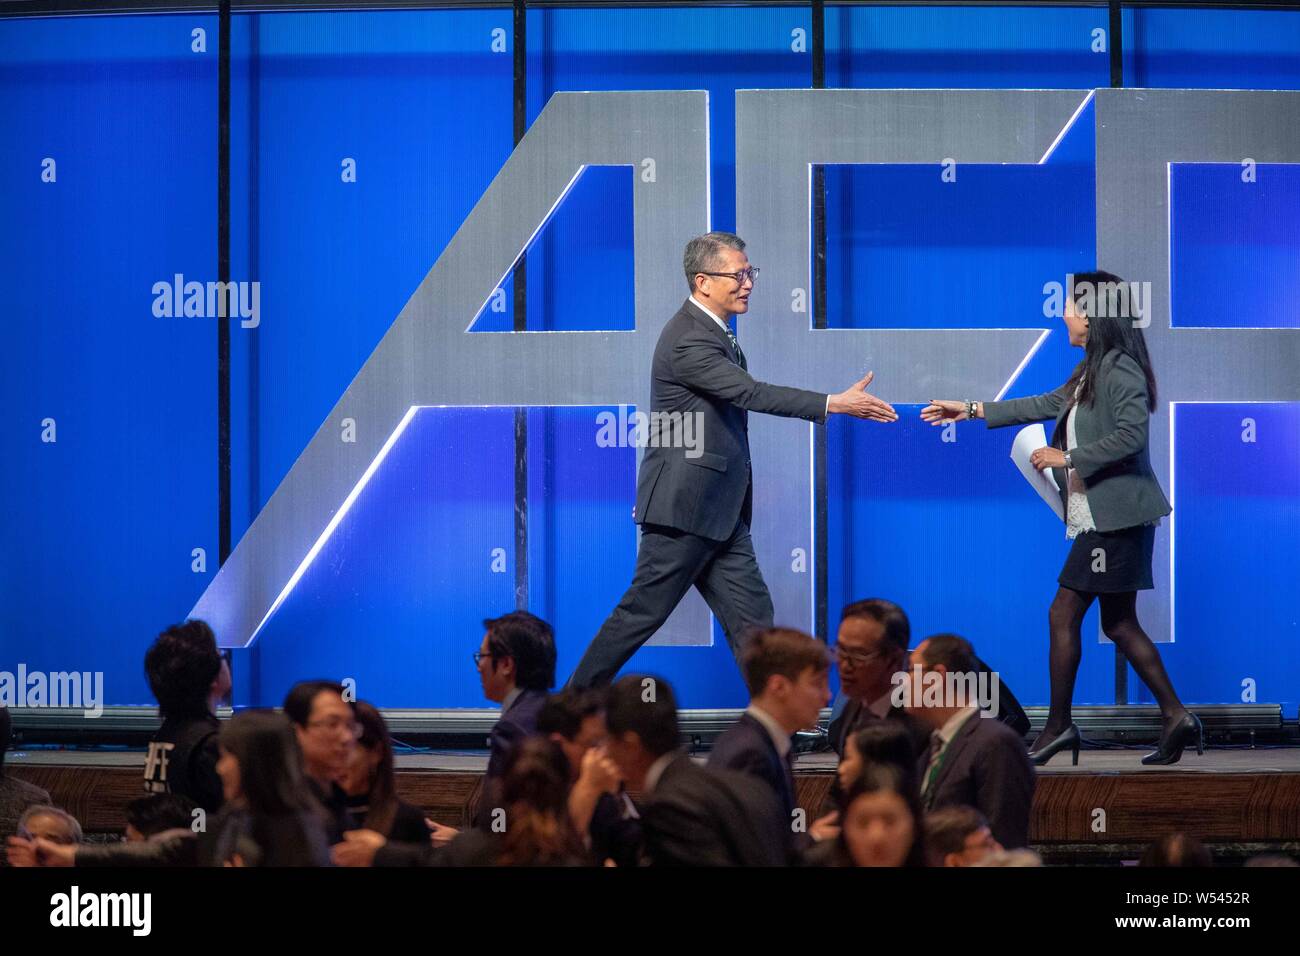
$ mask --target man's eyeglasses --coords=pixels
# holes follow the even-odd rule
[[[842,663],[846,663],[856,665],[864,665],[874,658],[879,656],[884,653],[883,648],[868,652],[844,649],[842,646],[837,645],[835,648],[835,653],[838,660]]]
[[[735,273],[711,272],[702,272],[701,274],[717,277],[724,277],[733,279],[739,285],[743,285],[746,280],[752,283],[756,282],[760,269],[756,267],[748,267]]]
[[[471,655],[476,668],[480,666],[480,661],[485,658],[490,659],[494,659],[495,655],[489,652],[476,651]]]

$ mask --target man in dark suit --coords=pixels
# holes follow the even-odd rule
[[[928,727],[901,707],[893,706],[891,700],[895,675],[907,670],[910,639],[910,623],[903,609],[892,602],[877,597],[852,602],[843,609],[835,646],[836,661],[839,671],[841,693],[847,698],[844,706],[831,722],[828,734],[832,748],[843,758],[847,739],[868,724],[882,720],[896,720],[906,729],[917,753],[923,753],[928,745],[930,731]]]
[[[831,722],[828,734],[832,747],[843,758],[846,739],[875,720],[890,719],[903,721],[918,754],[924,753],[929,743],[930,729],[902,708],[891,704],[895,674],[907,671],[910,623],[903,609],[892,602],[877,597],[850,603],[842,612],[835,649],[841,690],[848,700]],[[1008,687],[999,680],[998,719],[1023,736],[1030,730],[1030,723],[1023,709]],[[991,673],[990,667],[976,656],[976,669],[982,673]]]
[[[569,814],[574,827],[584,838],[595,860],[600,863],[611,860],[618,866],[636,866],[641,842],[640,819],[630,798],[624,789],[618,768],[605,752],[606,731],[603,694],[595,691],[567,688],[548,697],[538,716],[537,732],[548,737],[562,749],[570,768]]]
[[[810,825],[799,812],[794,783],[792,734],[815,725],[822,708],[829,702],[829,657],[824,643],[811,636],[792,629],[772,628],[752,633],[741,654],[740,665],[751,696],[750,704],[736,723],[715,740],[708,762],[708,767],[744,772],[764,781],[778,799],[797,848],[805,846],[813,840],[837,835],[831,818],[820,819]]]
[[[697,766],[679,747],[680,737],[674,693],[665,680],[628,674],[611,686],[605,715],[609,734],[607,751],[621,771],[629,788],[640,793],[637,805],[642,821],[642,860],[652,866],[777,866],[789,863],[789,829],[774,796],[766,787],[756,786],[749,775]]]
[[[971,702],[963,693],[953,693],[961,678],[972,679],[979,673],[973,648],[966,640],[953,634],[934,635],[921,643],[912,657],[913,668],[920,667],[919,679],[909,689],[908,709],[932,729],[931,745],[918,761],[923,807],[928,810],[957,805],[973,807],[984,815],[997,842],[1008,849],[1026,846],[1036,771],[1028,758],[1022,736],[981,709],[978,701]],[[922,695],[916,692],[916,683],[943,688],[942,692]]]
[[[536,732],[538,715],[554,682],[556,651],[552,627],[548,623],[525,611],[515,611],[497,618],[484,620],[485,633],[480,649],[474,656],[485,698],[501,704],[502,711],[488,738],[489,760],[479,797],[471,812],[472,825],[481,828],[491,826],[493,811],[499,806],[498,791],[509,755],[522,740]],[[435,832],[435,843],[453,834]]]
[[[634,520],[641,525],[641,539],[632,584],[596,636],[570,679],[575,687],[607,685],[632,654],[657,631],[693,584],[719,620],[734,653],[746,628],[772,626],[773,604],[755,558],[749,530],[752,510],[752,480],[746,416],[751,411],[823,423],[830,414],[841,413],[886,423],[898,419],[892,407],[865,392],[870,374],[844,392],[832,395],[760,382],[749,376],[745,357],[728,323],[732,316],[747,312],[757,270],[750,267],[741,238],[717,231],[689,241],[683,261],[690,296],[662,332],[653,355],[649,433],[639,471]]]

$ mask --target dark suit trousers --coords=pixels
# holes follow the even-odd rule
[[[756,560],[748,526],[742,520],[728,540],[720,542],[675,529],[647,524],[642,526],[637,562],[631,585],[587,649],[570,680],[570,687],[607,686],[630,657],[659,629],[692,585],[699,591],[721,625],[734,654],[738,654],[741,641],[749,627],[771,627],[774,607]]]

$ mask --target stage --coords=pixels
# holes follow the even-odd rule
[[[1049,863],[1103,865],[1133,861],[1155,836],[1178,829],[1194,835],[1209,845],[1219,865],[1231,865],[1259,852],[1300,853],[1300,746],[1261,747],[1234,746],[1209,749],[1199,758],[1193,751],[1172,767],[1143,767],[1139,761],[1145,747],[1085,749],[1076,768],[1060,755],[1039,771],[1030,828],[1030,843]],[[35,750],[8,754],[6,772],[46,789],[54,802],[78,817],[87,833],[97,837],[121,830],[126,802],[139,795],[144,755],[139,751],[75,751]],[[400,752],[396,759],[399,794],[444,824],[464,826],[466,809],[482,777],[487,758],[483,751]],[[828,753],[801,754],[795,763],[798,800],[811,816],[819,810],[833,781],[835,756]]]

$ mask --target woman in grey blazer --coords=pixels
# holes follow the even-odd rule
[[[1155,527],[1172,510],[1151,468],[1147,446],[1149,416],[1156,406],[1156,382],[1142,332],[1127,313],[1127,297],[1114,294],[1125,284],[1109,272],[1076,274],[1063,314],[1071,345],[1084,348],[1086,354],[1065,384],[1050,393],[1006,401],[933,401],[920,415],[933,425],[982,417],[990,428],[1054,419],[1055,426],[1050,446],[1034,451],[1030,460],[1040,471],[1051,467],[1065,504],[1067,537],[1074,541],[1058,580],[1060,586],[1049,611],[1051,696],[1048,721],[1031,748],[1030,757],[1040,765],[1061,749],[1070,748],[1077,765],[1080,734],[1071,717],[1073,688],[1081,655],[1081,621],[1094,599],[1099,599],[1103,629],[1156,697],[1164,723],[1158,750],[1142,759],[1143,764],[1177,763],[1187,744],[1203,751],[1203,733],[1199,720],[1185,709],[1174,690],[1155,645],[1141,627],[1136,614],[1136,591],[1153,588],[1151,567]]]

